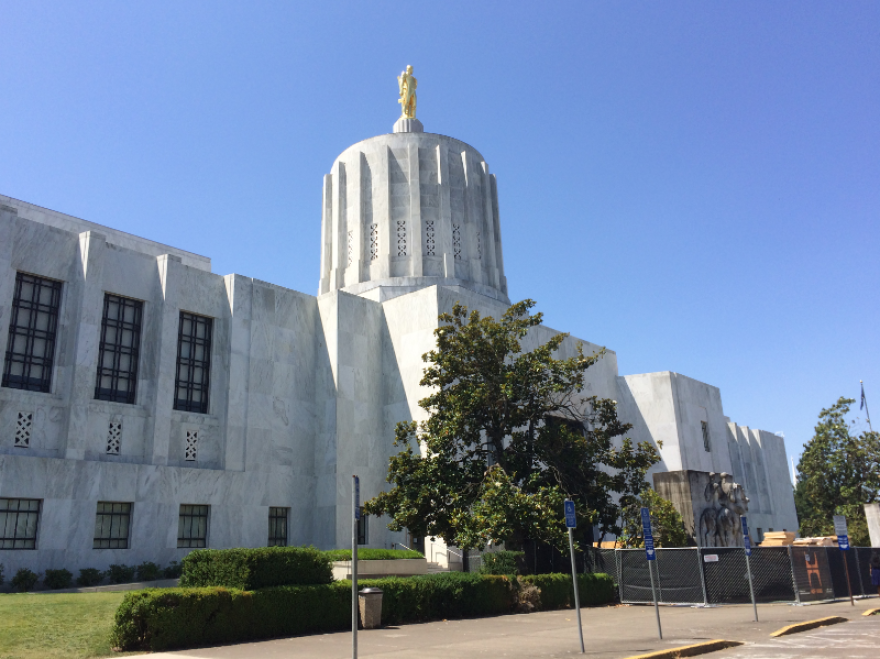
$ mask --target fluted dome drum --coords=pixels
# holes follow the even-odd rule
[[[400,132],[374,137],[351,146],[338,157],[324,181],[320,294],[340,289],[359,296],[380,287],[392,296],[433,285],[461,286],[509,303],[503,267],[496,180],[479,152],[467,144],[447,136],[421,132]]]

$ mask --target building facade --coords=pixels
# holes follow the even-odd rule
[[[0,561],[7,570],[93,567],[179,560],[192,548],[311,544],[323,548],[346,547],[350,541],[351,474],[360,475],[362,499],[382,491],[397,421],[422,418],[422,354],[433,348],[438,315],[459,302],[497,318],[509,305],[503,260],[497,183],[480,152],[454,138],[423,132],[396,132],[361,141],[341,154],[324,180],[320,288],[317,297],[240,275],[214,275],[208,258],[0,195],[0,328],[7,332],[0,390]],[[763,528],[797,528],[782,439],[733,424],[724,417],[719,389],[670,372],[619,377],[615,353],[611,351],[588,373],[587,393],[618,400],[621,418],[633,423],[632,439],[662,442],[660,471],[691,469],[730,472],[744,484]],[[366,546],[387,547],[407,541],[376,518],[361,524],[360,539]],[[571,356],[580,342],[588,353],[599,346],[568,336],[559,352]],[[530,335],[525,349],[547,340],[556,331],[542,326]],[[445,547],[428,547],[429,558],[446,561]]]

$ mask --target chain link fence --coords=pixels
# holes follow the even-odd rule
[[[875,596],[876,588],[871,585],[869,565],[872,554],[880,552],[880,548],[853,548],[847,552],[845,568],[844,552],[836,547],[757,547],[752,549],[750,564],[756,601],[761,603],[778,602],[814,602],[849,597],[846,575],[848,570],[853,597]],[[667,604],[713,605],[751,602],[745,553],[743,548],[720,548],[683,548],[657,549],[653,569],[659,602]],[[644,549],[590,549],[584,559],[587,571],[608,573],[616,578],[621,603],[652,603],[653,599],[649,566]]]

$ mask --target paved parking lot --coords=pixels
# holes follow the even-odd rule
[[[620,606],[582,609],[587,655],[592,659],[614,659],[719,638],[746,641],[748,646],[714,653],[711,657],[765,657],[775,659],[785,657],[878,657],[880,616],[862,617],[863,610],[880,606],[877,597],[858,601],[853,608],[848,601],[807,606],[780,604],[759,606],[760,623],[754,623],[750,604],[708,608],[660,607],[665,639],[658,640],[653,606]],[[504,657],[512,659],[569,657],[580,655],[574,610],[557,611],[476,619],[442,621],[359,632],[359,656],[374,659],[400,659],[417,656],[421,659],[465,659],[489,657]],[[329,659],[351,658],[351,633],[341,632],[213,648],[147,655],[152,659],[175,657],[197,659],[267,659],[319,657]],[[775,640],[770,639],[769,634],[785,625],[834,615],[849,618],[851,622]]]

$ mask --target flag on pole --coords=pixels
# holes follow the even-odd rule
[[[864,389],[864,385],[862,381],[860,381],[861,387],[861,397],[860,410],[864,408],[866,404],[866,399]]]

